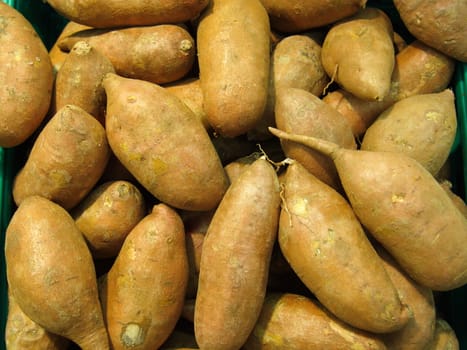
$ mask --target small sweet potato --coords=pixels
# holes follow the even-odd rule
[[[103,126],[92,116],[79,107],[72,105],[66,105],[55,113],[40,132],[33,145],[25,164],[15,176],[12,190],[14,201],[18,205],[27,197],[31,195],[40,195],[57,203],[68,210],[75,206],[90,192],[101,176],[109,159],[110,151]]]
[[[114,263],[108,272],[101,291],[101,297],[106,324],[113,350],[122,350],[130,348],[149,349],[157,349],[169,336],[174,329],[182,310],[188,278],[188,266],[185,242],[185,234],[182,220],[175,210],[164,204],[159,204],[153,207],[152,212],[143,218],[128,235]]]
[[[323,66],[329,77],[347,91],[364,100],[373,101],[381,101],[389,93],[391,85],[391,79],[395,63],[395,53],[393,43],[393,31],[392,24],[388,16],[381,9],[366,7],[353,15],[333,24],[324,39],[321,52],[321,59]]]
[[[133,174],[140,184],[159,200],[180,209],[201,211],[210,210],[217,206],[228,186],[228,180],[218,155],[203,124],[180,99],[159,85],[136,79],[125,78],[110,73],[103,81],[107,96],[106,132],[110,147],[122,164]]]
[[[192,69],[196,54],[195,42],[190,33],[182,25],[168,24],[129,27],[108,29],[98,29],[92,28],[74,33],[60,40],[58,46],[65,51],[70,51],[78,41],[84,41],[107,57],[114,67],[117,74],[126,77],[145,80],[159,84],[172,82],[182,78]]]
[[[84,236],[91,252],[94,258],[105,258],[116,257],[125,239],[129,233],[146,214],[146,208],[145,201],[137,186],[129,182],[120,180],[121,181],[111,181],[103,183],[94,188],[71,212],[76,224]]]
[[[273,246],[276,239],[280,203],[279,184],[275,170],[269,162],[264,159],[258,159],[252,164],[231,184],[215,212],[205,237],[201,256],[200,269],[194,316],[194,327],[197,343],[201,349],[220,350],[239,349],[246,340],[257,320],[265,297],[269,267]]]
[[[260,317],[243,348],[245,350],[289,349],[287,350],[318,349],[341,350],[348,349],[377,350],[386,350],[385,345],[373,334],[365,332],[350,326],[331,314],[315,300],[301,295],[290,293],[269,293],[266,297],[261,312]]]
[[[14,213],[6,230],[5,245],[6,268],[9,290],[23,312],[32,320],[48,331],[71,340],[85,350],[109,349],[108,336],[105,326],[98,295],[96,274],[91,255],[82,234],[76,226],[73,219],[63,207],[41,196],[33,195],[24,199]]]
[[[460,346],[459,341],[455,332],[449,323],[445,320],[439,317],[436,320],[434,336],[432,341],[426,349],[427,350],[459,350]]]
[[[0,46],[4,49],[0,50],[0,103],[2,110],[0,117],[0,147],[12,147],[20,145],[38,129],[47,114],[51,99],[54,76],[51,62],[46,48],[31,23],[17,10],[4,2],[0,2]]]

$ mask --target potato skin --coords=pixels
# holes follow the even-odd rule
[[[448,322],[439,316],[436,320],[434,336],[432,341],[426,349],[427,350],[459,350],[460,346],[459,341],[455,332]]]
[[[228,186],[228,180],[217,153],[202,123],[182,101],[162,87],[146,81],[121,77],[111,73],[103,80],[107,96],[106,130],[109,143],[115,155],[121,162],[135,177],[141,185],[162,202],[180,209],[204,211],[213,209],[220,201]]]
[[[337,317],[353,327],[376,333],[385,333],[395,331],[403,327],[408,320],[408,312],[402,303],[395,287],[385,269],[382,261],[372,246],[351,207],[343,196],[311,174],[299,163],[299,162],[295,161],[288,165],[284,178],[283,201],[279,224],[278,239],[282,253],[297,275],[323,305]]]
[[[342,1],[306,0],[293,1],[285,0],[261,0],[267,11],[270,17],[271,26],[278,31],[288,33],[295,33],[310,29],[319,27],[330,24],[345,17],[353,15],[366,4],[366,0],[355,0],[343,2]]]
[[[0,44],[3,49],[0,54],[0,103],[2,107],[2,112],[0,116],[0,147],[10,148],[21,144],[34,133],[46,116],[51,100],[54,75],[47,49],[30,23],[20,12],[3,2],[0,2]]]
[[[215,350],[232,350],[240,348],[252,330],[261,310],[266,291],[269,267],[273,246],[276,239],[280,203],[279,184],[275,171],[270,163],[264,159],[258,159],[245,170],[230,186],[216,210],[204,238],[194,316],[195,337],[200,348]]]
[[[190,33],[182,25],[168,24],[162,24],[151,26],[142,26],[108,29],[90,29],[77,32],[62,39],[57,45],[63,50],[68,51],[79,41],[85,41],[108,58],[114,67],[116,73],[125,77],[144,80],[159,84],[172,82],[182,78],[192,69],[196,54],[196,49],[194,40]]]
[[[269,81],[270,57],[270,31],[268,17],[266,11],[259,0],[234,0],[230,1],[212,0],[210,5],[201,18],[197,30],[197,44],[199,68],[199,77],[204,97],[204,106],[207,118],[214,130],[222,136],[233,137],[243,134],[252,129],[261,118],[266,105]]]
[[[467,24],[465,19],[467,18],[467,3],[462,0],[445,0],[441,1],[395,0],[394,4],[403,22],[412,35],[423,42],[437,50],[462,62],[467,62]]]
[[[146,214],[146,208],[145,201],[139,189],[133,183],[126,181],[121,180],[104,182],[93,189],[71,212],[76,224],[85,237],[92,254],[95,259],[116,257],[125,239],[129,233]]]
[[[86,25],[97,28],[108,28],[112,27],[149,25],[167,23],[181,23],[196,18],[207,5],[209,0],[186,0],[180,1],[176,0],[164,1],[160,0],[148,2],[143,0],[126,1],[112,0],[105,1],[87,0],[73,0],[69,1],[59,0],[48,0],[48,3],[59,13],[70,20]]]
[[[385,345],[374,335],[354,328],[343,322],[328,312],[318,303],[312,299],[304,296],[292,293],[269,293],[266,297],[259,319],[243,348],[247,350],[276,350],[280,349],[299,350],[303,349],[316,350],[322,349],[337,350],[355,349],[374,350],[382,350],[386,349]]]
[[[104,171],[110,155],[110,150],[103,126],[92,116],[79,107],[72,105],[66,105],[51,118],[40,132],[22,169],[15,176],[13,186],[13,197],[16,204],[20,204],[25,198],[33,194],[40,195],[57,203],[68,210],[77,205],[91,190],[97,182]]]
[[[28,317],[48,331],[72,340],[83,349],[109,349],[107,334],[98,297],[96,274],[91,255],[81,233],[66,210],[57,204],[45,198],[34,195],[26,198],[15,211],[6,231],[5,251],[8,285],[15,300]]]
[[[175,210],[164,204],[156,204],[150,213],[135,226],[126,239],[113,265],[108,273],[101,292],[101,297],[105,318],[113,350],[122,350],[130,348],[139,349],[157,349],[168,337],[173,330],[182,310],[188,278],[188,266],[185,242],[185,234],[182,220]]]

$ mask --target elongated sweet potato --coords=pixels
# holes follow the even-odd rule
[[[188,0],[180,2],[176,0],[164,1],[154,1],[148,2],[144,0],[138,0],[130,2],[115,0],[74,0],[70,1],[58,0],[46,0],[58,13],[71,20],[92,27],[101,28],[122,27],[184,22],[196,18],[200,13],[208,4],[208,0]]]
[[[366,7],[354,15],[335,23],[325,36],[321,52],[321,59],[323,66],[329,77],[347,91],[362,99],[370,101],[380,101],[390,92],[391,78],[395,63],[395,53],[393,43],[393,31],[392,24],[389,18],[383,11],[376,8]]]
[[[339,193],[306,170],[298,161],[288,165],[284,178],[284,188],[283,192],[284,204],[281,211],[278,234],[278,238],[282,253],[298,276],[322,304],[337,317],[356,328],[377,333],[385,333],[397,330],[404,326],[408,318],[408,311],[401,302],[395,288],[384,267],[383,263],[369,241],[361,225],[348,202]]]
[[[357,147],[352,131],[349,124],[341,115],[315,95],[302,89],[288,88],[285,88],[276,90],[276,97],[275,112],[276,124],[278,128],[284,131],[323,138],[336,143],[345,148],[352,149],[356,149]],[[290,142],[282,139],[281,144],[285,155],[300,162],[308,171],[327,184],[335,188],[340,188],[340,182],[334,165],[329,158],[309,148],[294,142]]]
[[[103,125],[105,125],[105,117],[106,97],[104,89],[102,85],[102,80],[107,73],[115,73],[114,67],[108,58],[84,41],[80,41],[75,44],[66,58],[60,69],[56,75],[53,98],[50,113],[54,113],[67,105],[76,105],[95,117]]]
[[[20,204],[25,198],[31,195],[40,195],[57,203],[68,210],[75,206],[90,192],[101,176],[108,161],[110,150],[103,126],[92,116],[79,107],[72,105],[67,105],[62,108],[49,120],[36,139],[25,163],[21,170],[15,176],[13,186],[13,195],[16,205]]]
[[[291,293],[269,293],[266,297],[259,319],[247,341],[243,349],[250,350],[284,349],[295,350],[307,349],[311,350],[316,349],[342,350],[346,349],[379,350],[386,349],[385,345],[374,335],[354,328],[343,322],[328,312],[321,305],[310,298]]]
[[[117,74],[126,77],[145,80],[160,84],[172,82],[182,78],[192,69],[196,53],[195,42],[190,33],[182,25],[168,24],[141,26],[107,29],[98,29],[92,28],[74,33],[62,39],[57,45],[64,51],[70,51],[78,41],[85,41],[108,58],[114,67]]]
[[[51,62],[46,48],[30,22],[18,11],[4,2],[0,2],[0,46],[4,48],[0,53],[0,103],[2,107],[2,112],[0,116],[0,147],[13,147],[21,144],[34,133],[46,116],[51,100],[54,75]]]
[[[94,188],[71,212],[76,224],[84,236],[94,258],[105,258],[116,257],[125,239],[129,233],[146,214],[146,208],[145,201],[139,189],[133,184],[127,181],[111,181],[103,183]]]
[[[180,316],[183,305],[188,278],[188,266],[185,243],[185,233],[181,218],[174,210],[164,204],[154,206],[152,212],[143,218],[133,229],[127,237],[115,261],[107,275],[102,291],[101,296],[106,324],[113,350],[121,350],[130,348],[147,349],[157,349],[168,338]]]
[[[365,133],[360,148],[364,150],[401,152],[415,159],[429,171],[435,177],[448,158],[455,139],[457,128],[457,116],[454,99],[454,93],[449,88],[442,92],[427,94],[419,94],[411,96],[396,102],[389,108],[379,115]]]
[[[5,344],[7,349],[24,350],[28,349],[45,350],[63,350],[68,348],[70,341],[65,338],[47,331],[42,327],[28,317],[21,309],[16,302],[10,291],[8,294],[8,311],[5,329]]]
[[[48,331],[72,340],[84,350],[109,349],[108,337],[98,297],[96,275],[92,258],[83,236],[66,210],[48,199],[38,196],[29,196],[22,202],[14,213],[6,231],[5,250],[8,284],[11,293],[18,305],[29,318]]]
[[[205,237],[201,256],[199,280],[195,306],[194,325],[196,339],[200,349],[220,350],[239,349],[246,340],[257,320],[265,297],[270,259],[277,232],[280,200],[278,179],[274,169],[265,159],[258,159],[245,170],[230,186],[215,212]]]
[[[163,202],[180,209],[195,210],[211,210],[219,203],[228,186],[228,180],[219,158],[206,130],[199,119],[194,116],[192,111],[178,98],[158,85],[145,81],[120,77],[110,73],[103,81],[107,96],[106,131],[108,140],[113,152],[121,162],[150,193]]]
[[[243,134],[252,129],[261,118],[267,102],[270,62],[270,32],[268,14],[259,0],[234,0],[230,1],[212,0],[210,5],[201,18],[197,30],[197,43],[199,67],[199,77],[204,97],[204,108],[209,122],[215,131],[224,136],[233,137]]]
[[[381,101],[367,101],[354,96],[343,89],[338,89],[329,93],[323,97],[323,101],[331,105],[349,121],[356,137],[361,136],[376,118],[380,114],[394,103],[404,98],[417,94],[424,94],[440,92],[447,88],[452,79],[455,67],[455,61],[448,56],[428,46],[417,40],[409,44],[396,55],[394,71],[391,80],[391,86],[390,93]]]
[[[449,196],[433,176],[416,160],[398,152],[382,152],[344,149],[333,143],[311,137],[290,134],[270,127],[271,132],[278,137],[302,143],[329,156],[336,166],[341,182],[356,215],[372,236],[384,246],[400,265],[416,282],[433,290],[444,291],[460,287],[467,283],[467,247],[464,243],[467,239],[467,220],[457,208]]]
[[[306,0],[293,1],[283,0],[261,0],[267,11],[270,17],[272,27],[280,32],[291,33],[301,32],[305,30],[319,27],[330,24],[344,18],[352,15],[365,6],[367,0],[355,0],[343,2],[342,1]]]

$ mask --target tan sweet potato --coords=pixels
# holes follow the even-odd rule
[[[389,108],[379,115],[366,131],[363,137],[360,148],[364,150],[401,152],[415,159],[429,171],[435,177],[449,157],[455,139],[457,128],[457,116],[453,90],[447,89],[442,92],[427,94],[419,94],[408,97],[396,102]]]
[[[33,134],[45,118],[51,101],[53,81],[54,80],[52,65],[46,48],[32,25],[19,11],[3,2],[0,2],[0,45],[2,49],[0,55],[0,103],[2,107],[2,112],[0,118],[0,147],[12,147],[20,145]]]
[[[391,280],[386,272],[383,263],[371,244],[350,205],[342,195],[310,173],[299,162],[295,161],[288,165],[284,178],[283,201],[279,224],[278,239],[282,253],[294,271],[322,304],[337,317],[353,327],[376,333],[388,333],[402,328],[408,320],[408,311],[403,305]]]
[[[381,101],[369,101],[363,100],[342,89],[338,89],[329,93],[323,97],[323,101],[331,105],[349,121],[353,131],[356,136],[361,136],[376,118],[381,113],[395,102],[404,98],[417,94],[423,94],[440,92],[447,88],[453,76],[455,65],[455,61],[449,57],[430,47],[415,39],[396,55],[394,71],[392,76],[390,93]]]
[[[182,310],[188,278],[188,265],[186,252],[184,227],[180,216],[172,209],[163,203],[154,206],[152,212],[143,218],[133,229],[127,237],[112,267],[108,273],[102,289],[101,296],[106,324],[112,346],[115,350],[132,348],[143,349],[157,349],[169,336],[174,329]]]
[[[426,349],[427,345],[432,341],[435,328],[436,310],[434,296],[432,290],[413,281],[384,249],[378,249],[378,252],[382,259],[384,266],[399,294],[401,301],[410,309],[410,317],[402,329],[388,334],[383,334],[381,338],[389,349],[394,350],[421,350]]]
[[[261,0],[267,11],[270,17],[271,26],[278,31],[288,33],[294,33],[331,24],[336,21],[352,15],[365,6],[367,0],[355,0],[343,2],[342,1],[306,0],[293,1],[283,0]]]
[[[398,152],[382,152],[346,149],[321,139],[299,135],[293,135],[270,127],[271,132],[278,137],[301,143],[322,152],[330,157],[336,166],[341,182],[356,215],[371,235],[390,253],[409,276],[421,285],[437,291],[447,291],[467,284],[467,247],[464,243],[467,239],[467,220],[454,204],[449,196],[434,177],[416,160]]]
[[[395,0],[394,4],[403,22],[412,35],[423,42],[439,51],[448,55],[461,62],[467,62],[467,23],[465,19],[467,18],[467,3],[462,0],[427,1],[409,0]]]
[[[54,113],[67,105],[76,105],[95,117],[103,125],[105,125],[105,117],[106,97],[104,89],[102,85],[102,80],[107,73],[115,73],[114,67],[107,57],[84,41],[80,41],[75,44],[66,58],[56,76],[54,91],[50,113]]]
[[[12,190],[15,203],[19,204],[30,195],[40,195],[57,203],[68,210],[75,206],[90,192],[101,176],[106,166],[110,153],[105,131],[102,125],[92,116],[79,107],[72,105],[67,105],[58,111],[46,124],[36,139],[25,163],[21,170],[15,176]]]
[[[261,118],[267,102],[270,62],[270,31],[268,14],[259,0],[235,0],[229,1],[213,0],[201,18],[197,30],[197,44],[199,67],[199,77],[204,97],[204,107],[208,121],[215,131],[221,135],[229,137],[233,137],[243,134],[252,129]]]
[[[448,322],[442,318],[438,317],[436,320],[435,330],[434,333],[434,337],[432,341],[426,349],[427,350],[459,350],[460,346],[459,341],[455,332]]]
[[[42,327],[28,317],[21,309],[16,302],[13,296],[8,291],[8,311],[5,328],[5,344],[7,349],[22,350],[30,349],[41,350],[63,350],[68,348],[69,344],[69,340],[65,338],[47,331]]]
[[[257,320],[265,297],[270,259],[277,232],[280,200],[278,179],[274,169],[265,159],[258,159],[245,170],[236,181],[231,184],[215,212],[205,237],[201,256],[200,269],[194,316],[194,326],[197,343],[201,349],[222,350],[239,349],[246,340]]]
[[[395,53],[393,43],[393,31],[392,24],[388,16],[381,9],[366,7],[355,14],[334,24],[325,36],[321,52],[321,58],[322,64],[329,77],[347,91],[363,100],[374,101],[381,101],[389,93],[391,85],[391,79],[395,63]]]
[[[297,350],[306,349],[310,350],[326,349],[333,350],[356,349],[369,350],[386,349],[383,343],[374,335],[354,328],[343,322],[328,312],[321,305],[310,298],[291,293],[269,293],[266,297],[259,319],[243,348],[245,350],[256,350],[279,349]]]
[[[357,147],[354,137],[349,124],[341,115],[315,95],[302,89],[288,88],[284,88],[276,91],[275,117],[277,127],[284,131],[323,138],[329,140],[349,149],[356,149]],[[327,184],[335,188],[340,188],[340,182],[334,165],[329,158],[309,148],[294,142],[284,140],[280,142],[285,155],[300,162],[308,171]]]
[[[181,2],[176,0],[162,1],[161,0],[148,2],[144,0],[138,0],[131,2],[115,0],[108,0],[104,1],[96,0],[74,0],[70,1],[58,0],[47,0],[47,3],[51,5],[58,13],[70,20],[93,27],[99,28],[122,27],[184,22],[196,18],[200,13],[208,4],[208,0],[186,0]]]
[[[163,202],[180,209],[204,211],[213,209],[221,199],[228,186],[228,180],[217,153],[201,121],[194,116],[192,111],[177,97],[158,85],[145,81],[120,77],[112,73],[103,80],[107,96],[106,132],[109,143],[114,153],[121,162],[150,193]]]
[[[83,236],[66,210],[48,199],[38,196],[29,196],[22,202],[14,213],[6,230],[5,251],[8,285],[12,295],[20,308],[32,320],[48,331],[72,340],[84,350],[109,349],[108,338],[98,297],[96,276],[92,258]]]
[[[182,78],[192,69],[196,54],[196,49],[194,39],[184,26],[172,24],[161,24],[150,26],[141,26],[107,29],[89,29],[74,33],[62,39],[57,45],[64,51],[70,51],[78,41],[85,41],[108,58],[114,67],[116,73],[126,77],[145,80],[160,84],[172,82]]]
[[[83,234],[94,258],[105,258],[116,257],[125,239],[129,233],[146,214],[146,208],[145,201],[138,187],[129,182],[120,180],[105,182],[94,188],[71,212],[77,226]]]

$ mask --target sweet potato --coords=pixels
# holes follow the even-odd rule
[[[0,45],[3,49],[0,55],[0,103],[2,107],[2,112],[0,118],[0,147],[12,147],[20,145],[36,131],[46,116],[51,100],[54,75],[51,62],[46,48],[32,25],[19,11],[3,2],[0,2]]]
[[[354,328],[343,322],[331,314],[317,302],[310,298],[291,293],[269,293],[266,297],[259,319],[243,348],[245,350],[256,350],[279,349],[297,350],[302,349],[312,350],[325,349],[333,350],[356,349],[368,350],[387,349],[384,345],[376,336]]]
[[[397,54],[395,60],[395,65],[391,81],[391,86],[390,93],[381,101],[369,101],[363,100],[342,89],[338,89],[329,93],[323,97],[323,101],[331,105],[349,121],[355,136],[360,137],[376,118],[380,114],[397,101],[416,94],[424,94],[440,92],[447,88],[452,79],[455,67],[455,61],[449,57],[430,47],[417,40],[415,40]]]
[[[355,14],[334,24],[325,36],[321,52],[322,65],[329,76],[344,89],[354,95],[364,100],[373,101],[382,100],[390,92],[391,78],[395,63],[395,53],[393,43],[393,31],[392,24],[389,18],[381,9],[366,7]]]
[[[9,290],[20,308],[28,317],[46,330],[71,340],[86,350],[109,349],[108,338],[98,297],[96,276],[92,258],[83,236],[66,210],[57,204],[45,198],[34,195],[26,198],[13,214],[6,231],[5,246],[6,267]]]
[[[96,118],[103,125],[105,125],[105,117],[106,97],[104,89],[102,85],[102,80],[107,73],[115,73],[114,67],[108,58],[84,41],[80,41],[75,44],[66,58],[56,76],[54,91],[50,113],[54,113],[66,105],[75,105],[81,108]]]
[[[58,0],[47,0],[48,3],[61,15],[70,20],[93,27],[99,28],[122,27],[184,22],[196,18],[207,5],[209,0],[186,0],[182,2],[174,0],[166,1],[154,1],[148,2],[144,0],[138,0],[130,2],[115,0],[100,1],[98,0],[74,0],[70,1]]]
[[[107,96],[106,132],[108,140],[113,152],[121,162],[150,193],[163,202],[180,209],[204,211],[213,209],[219,202],[228,186],[228,180],[219,158],[206,130],[199,119],[194,116],[192,111],[178,98],[158,85],[145,81],[120,77],[110,73],[103,81]]]
[[[62,108],[49,120],[36,139],[24,165],[15,176],[12,190],[15,203],[19,205],[26,197],[36,194],[54,201],[68,210],[75,206],[90,192],[101,176],[107,163],[110,153],[110,149],[107,142],[104,128],[95,118],[79,107],[72,105],[67,105]]]
[[[146,210],[145,201],[138,187],[129,182],[120,180],[105,182],[94,188],[71,212],[77,226],[83,234],[94,258],[103,258],[116,257],[125,239],[129,233],[146,214]]]
[[[284,178],[283,201],[279,224],[278,239],[282,253],[297,275],[323,305],[337,317],[353,327],[376,333],[388,333],[402,328],[408,320],[408,311],[401,302],[394,286],[386,271],[380,258],[372,246],[351,207],[342,195],[310,173],[299,162],[295,161],[288,165]]]
[[[101,293],[104,315],[112,347],[115,350],[132,348],[145,349],[157,349],[168,338],[180,316],[183,305],[188,278],[188,266],[185,242],[185,234],[182,220],[176,212],[165,204],[159,204],[153,207],[152,212],[143,218],[133,229],[127,237],[115,261],[107,275]]]
[[[213,0],[201,17],[197,30],[197,44],[199,68],[199,77],[204,97],[204,107],[208,121],[215,131],[221,135],[229,137],[233,137],[243,134],[252,129],[261,118],[266,105],[269,80],[270,58],[270,31],[268,14],[259,0],[235,0],[229,1]]]
[[[461,62],[467,62],[467,24],[465,19],[467,18],[467,3],[462,0],[427,1],[409,0],[395,0],[394,5],[403,22],[412,35],[421,41],[439,51],[448,55]]]
[[[204,240],[201,257],[198,290],[195,305],[194,321],[195,337],[200,348],[213,350],[218,349],[227,350],[240,348],[252,330],[259,315],[266,291],[269,265],[273,246],[276,238],[280,203],[279,185],[275,169],[264,159],[258,159],[245,170],[236,181],[231,184],[215,212]]]
[[[318,97],[302,89],[288,88],[276,90],[275,116],[277,128],[289,132],[313,136],[326,139],[336,143],[345,148],[356,149],[357,147],[354,137],[349,124],[342,116]],[[297,143],[282,140],[281,144],[285,155],[300,162],[308,171],[327,184],[335,188],[340,188],[340,182],[334,165],[328,157]]]
[[[410,317],[402,329],[388,334],[381,335],[381,338],[388,348],[392,350],[421,350],[426,349],[427,345],[432,341],[435,328],[436,311],[434,297],[432,290],[413,281],[384,249],[378,249],[378,252],[382,259],[384,266],[397,290],[401,300],[410,310]]]
[[[438,317],[436,320],[434,335],[434,337],[432,341],[426,349],[427,350],[459,350],[460,346],[459,341],[455,332],[448,322],[442,318]]]
[[[89,29],[74,33],[62,39],[57,45],[64,51],[70,51],[78,41],[85,41],[108,58],[114,67],[117,74],[126,77],[145,80],[160,84],[172,82],[182,78],[192,69],[196,55],[196,51],[194,39],[184,26],[172,24],[162,24],[151,26],[142,26],[107,29]]]
[[[269,15],[272,27],[280,32],[291,33],[301,32],[305,30],[319,27],[330,24],[346,17],[354,14],[366,5],[366,0],[353,0],[344,2],[340,1],[308,0],[293,1],[283,0],[261,0]]]
[[[467,247],[464,243],[467,239],[467,220],[456,207],[446,192],[432,175],[417,161],[403,154],[395,152],[382,152],[344,149],[333,143],[320,139],[287,133],[270,127],[271,132],[278,137],[301,143],[322,152],[330,157],[336,166],[342,185],[356,215],[369,232],[395,259],[399,264],[416,282],[433,290],[444,291],[459,287],[467,283]]]
[[[419,94],[411,96],[396,102],[389,108],[379,115],[365,133],[360,148],[364,150],[401,152],[415,159],[429,171],[435,177],[449,157],[455,139],[457,127],[457,114],[452,90],[447,89],[442,92],[427,94]]]
[[[42,327],[28,317],[19,307],[11,293],[8,293],[8,311],[5,329],[5,344],[7,349],[11,349],[20,350],[24,349],[47,350],[63,350],[68,348],[69,344],[69,340],[65,338],[47,331]]]

